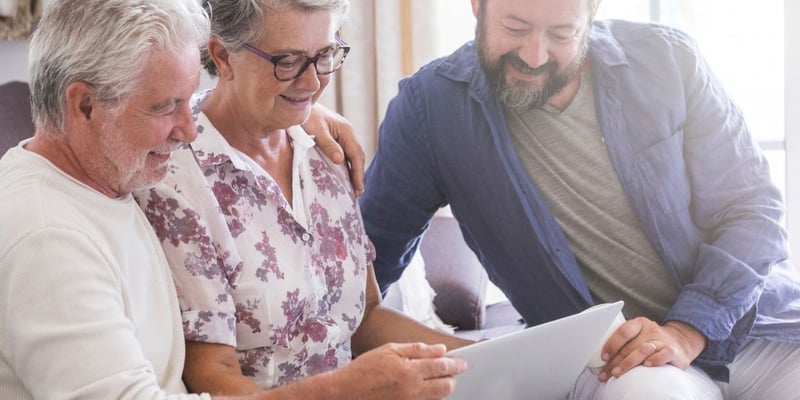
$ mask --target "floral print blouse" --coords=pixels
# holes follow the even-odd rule
[[[359,209],[345,168],[332,163],[315,147],[313,139],[298,126],[289,129],[293,150],[293,204],[289,204],[274,179],[247,156],[231,147],[200,110],[199,105],[210,92],[202,92],[193,98],[193,109],[199,136],[192,145],[173,152],[171,169],[164,180],[156,186],[137,194],[137,198],[160,239],[171,266],[181,306],[184,333],[186,340],[227,344],[236,348],[242,372],[264,388],[278,386],[306,376],[332,370],[350,362],[350,338],[360,323],[364,312],[367,267],[375,258],[374,250],[364,231]]]

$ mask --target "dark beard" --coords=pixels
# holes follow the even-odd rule
[[[482,64],[490,83],[501,104],[518,111],[522,111],[543,106],[551,97],[559,92],[572,78],[575,74],[559,73],[557,63],[549,62],[535,69],[530,68],[518,56],[511,54],[506,54],[496,61]],[[549,77],[545,82],[543,87],[537,87],[531,83],[523,81],[518,81],[510,86],[505,73],[505,68],[508,63],[512,64],[517,70],[533,75],[547,74]]]
[[[521,111],[542,107],[550,98],[560,92],[577,74],[585,59],[588,48],[588,37],[583,38],[578,53],[572,63],[565,70],[559,71],[558,63],[550,61],[539,67],[533,69],[529,66],[515,54],[508,53],[495,60],[490,60],[485,46],[485,28],[482,20],[479,16],[476,31],[476,45],[481,65],[485,73],[490,86],[494,91],[501,104],[514,110]],[[505,70],[508,63],[523,73],[534,75],[546,74],[549,78],[545,82],[543,87],[537,87],[533,84],[519,80],[510,86],[507,80]]]

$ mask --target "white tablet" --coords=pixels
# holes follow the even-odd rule
[[[532,399],[542,400],[565,399],[582,371],[593,354],[599,351],[610,327],[624,305],[620,302],[597,305],[579,313],[532,327],[493,339],[450,351],[448,355],[464,358],[469,364],[468,370],[456,377],[456,389],[448,399],[457,400],[501,400]]]

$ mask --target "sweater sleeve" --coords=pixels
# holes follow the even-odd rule
[[[160,387],[152,366],[143,353],[134,324],[127,315],[128,308],[134,306],[124,294],[122,278],[112,271],[115,260],[107,259],[94,240],[74,230],[45,228],[26,236],[12,247],[0,261],[0,296],[3,308],[0,341],[3,360],[35,399],[187,399],[210,398],[206,395],[167,394]]]

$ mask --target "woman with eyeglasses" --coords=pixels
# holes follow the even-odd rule
[[[444,357],[445,350],[472,342],[437,332],[380,305],[381,298],[372,269],[374,250],[363,229],[360,213],[346,168],[327,159],[302,127],[313,105],[351,49],[337,33],[349,6],[348,0],[209,0],[205,6],[212,22],[212,34],[202,59],[209,74],[219,77],[215,88],[195,95],[192,106],[199,136],[191,145],[173,153],[174,166],[162,183],[137,195],[140,204],[157,233],[169,260],[179,295],[187,353],[184,380],[191,391],[215,394],[256,393],[268,388],[276,396],[291,395],[295,398],[349,398],[402,399],[443,398],[453,390],[453,377],[465,368],[463,361]]]

